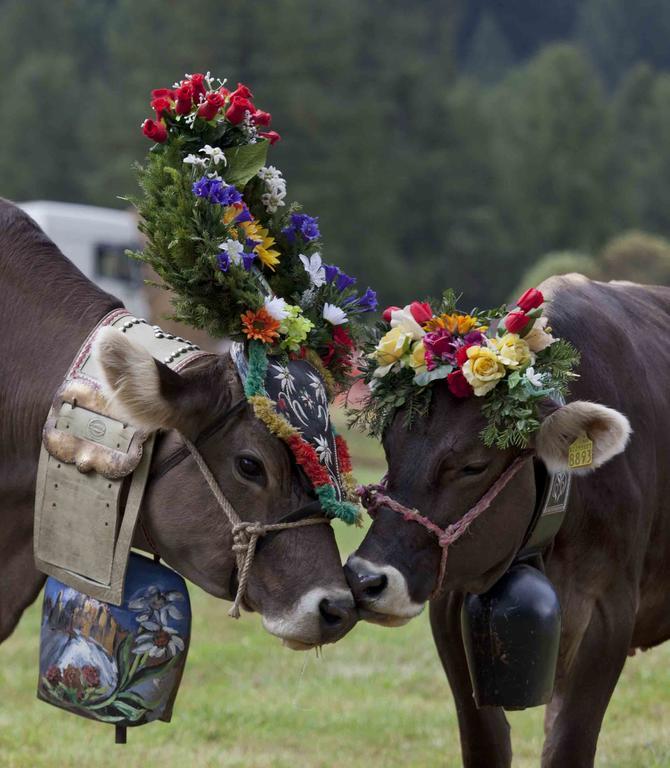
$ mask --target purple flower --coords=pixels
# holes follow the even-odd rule
[[[208,198],[210,193],[210,179],[205,176],[193,183],[192,188],[193,194],[199,197]]]
[[[241,211],[238,215],[235,220],[236,223],[239,223],[252,220],[252,216],[247,206],[244,203]]]
[[[332,283],[337,277],[340,272],[339,267],[332,265],[324,265],[324,269],[326,281],[328,283]]]
[[[346,274],[340,270],[338,270],[339,274],[338,274],[336,286],[339,291],[342,291],[356,283],[356,279]]]
[[[456,351],[455,340],[451,333],[445,329],[441,329],[426,334],[423,339],[426,357],[426,364],[429,371],[434,369],[441,363],[446,362],[454,364]]]
[[[242,257],[243,266],[246,271],[249,271],[256,257],[256,254],[252,252],[251,253],[243,252]]]
[[[217,256],[219,269],[223,272],[227,272],[230,266],[230,258],[228,254],[224,252],[220,252]]]
[[[358,300],[358,307],[364,312],[370,312],[376,310],[378,304],[377,295],[375,291],[368,287],[363,295]]]
[[[290,216],[290,224],[281,231],[291,243],[294,241],[297,234],[300,234],[302,238],[305,242],[310,242],[320,237],[320,232],[318,226],[318,217],[311,217],[307,214],[295,213]]]

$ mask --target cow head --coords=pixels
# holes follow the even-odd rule
[[[273,523],[315,500],[315,494],[283,442],[272,436],[244,402],[222,419],[234,403],[245,399],[231,356],[207,356],[177,374],[115,329],[104,329],[98,339],[95,352],[104,375],[112,408],[120,417],[159,435],[140,517],[136,545],[154,548],[169,565],[216,597],[233,598],[237,584],[236,560],[232,548],[231,526],[190,454],[164,472],[154,471],[183,444],[182,435],[193,441],[219,420],[222,425],[198,446],[224,494],[242,519]],[[244,600],[246,608],[260,612],[265,628],[291,648],[301,649],[336,641],[352,628],[357,618],[353,599],[344,576],[332,528],[325,524],[280,531],[261,541],[253,562]]]
[[[520,452],[486,447],[479,436],[486,423],[476,398],[457,400],[440,384],[435,385],[430,415],[407,429],[403,410],[399,411],[383,438],[388,464],[388,496],[418,510],[442,528],[460,519],[482,496]],[[425,529],[382,506],[359,549],[349,558],[345,571],[363,618],[387,625],[400,625],[418,614],[436,585],[441,554],[436,538]],[[444,589],[482,593],[492,586],[506,570],[522,544],[536,504],[535,472],[529,460],[460,541],[449,549]],[[580,472],[592,471],[623,450],[631,433],[627,418],[615,410],[590,402],[578,401],[559,407],[551,405],[535,437],[535,453],[552,472],[568,469],[568,446],[585,432],[593,442],[593,464]]]

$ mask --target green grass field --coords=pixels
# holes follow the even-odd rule
[[[398,630],[360,624],[339,645],[324,647],[323,656],[288,651],[262,629],[257,616],[246,615],[237,623],[226,616],[227,605],[195,588],[191,588],[194,622],[189,659],[171,724],[155,723],[129,732],[127,746],[113,745],[113,728],[78,718],[37,701],[35,697],[40,601],[27,612],[15,634],[0,649],[0,768],[140,767],[172,767],[375,768],[460,766],[455,709],[433,646],[426,615]],[[668,768],[670,764],[670,644],[629,660],[609,710],[600,742],[597,765],[620,768]],[[516,766],[538,766],[542,740],[542,711],[538,709],[511,715]],[[351,444],[365,481],[378,478],[384,468],[377,448],[358,436]],[[363,532],[336,526],[343,555],[353,550]]]

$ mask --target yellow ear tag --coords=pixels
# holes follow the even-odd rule
[[[569,469],[573,469],[590,466],[593,462],[593,442],[586,435],[582,435],[575,440],[569,447],[568,462]]]

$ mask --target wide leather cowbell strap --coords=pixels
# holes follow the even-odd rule
[[[117,605],[121,603],[130,548],[149,472],[154,444],[154,436],[121,421],[110,412],[102,391],[102,373],[92,354],[93,343],[102,327],[114,327],[145,348],[158,360],[178,371],[198,357],[209,354],[182,338],[169,334],[122,309],[117,309],[104,316],[88,336],[75,357],[55,397],[45,425],[37,475],[35,502],[34,547],[35,562],[38,569],[95,598]]]

